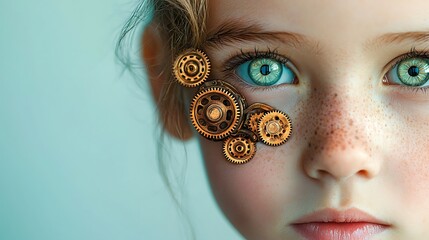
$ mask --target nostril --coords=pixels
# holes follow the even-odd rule
[[[361,170],[357,172],[357,175],[367,178],[371,177],[370,176],[370,173],[366,170]]]
[[[328,172],[324,170],[317,170],[315,173],[314,177],[313,175],[312,177],[316,179],[320,179],[324,178],[329,175],[330,175],[329,172]]]

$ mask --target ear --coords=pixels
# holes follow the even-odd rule
[[[189,116],[187,115],[181,100],[182,94],[176,92],[181,90],[176,87],[177,91],[172,91],[172,88],[164,89],[168,84],[172,68],[168,67],[171,63],[167,60],[171,59],[170,54],[163,44],[165,42],[159,30],[153,22],[145,28],[142,39],[142,57],[145,64],[148,78],[151,88],[153,97],[158,109],[159,117],[166,131],[171,135],[182,140],[186,140],[192,137],[193,133],[188,120]],[[165,99],[165,97],[169,98],[169,101],[160,101],[161,99]]]
[[[155,102],[158,103],[163,84],[165,83],[166,79],[163,79],[162,62],[162,56],[165,56],[164,49],[161,47],[162,39],[159,32],[153,24],[149,24],[145,29],[143,34],[142,43],[142,58],[146,66],[146,69],[152,92]]]

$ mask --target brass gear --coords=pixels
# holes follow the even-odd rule
[[[291,134],[292,130],[292,125],[289,116],[282,112],[277,110],[273,110],[275,111],[270,111],[265,113],[261,118],[258,125],[258,134],[263,143],[270,146],[278,146],[286,142],[289,138]]]
[[[227,137],[239,127],[242,120],[243,105],[233,92],[226,88],[221,86],[214,86],[212,87],[204,88],[197,93],[194,97],[191,104],[190,111],[191,122],[199,133],[205,137],[212,140],[221,140]]]
[[[246,122],[246,127],[247,125],[248,129],[255,133],[259,132],[258,131],[258,124],[261,118],[264,114],[264,112],[258,112],[254,113],[251,113]]]
[[[230,137],[225,140],[223,144],[223,152],[226,159],[232,163],[237,164],[241,164],[246,163],[252,159],[256,152],[256,144],[249,139],[241,136],[236,136],[238,137]]]
[[[209,75],[211,66],[209,59],[205,53],[199,50],[189,49],[184,52],[177,57],[173,65],[173,72],[176,80],[182,85],[186,87],[195,87],[201,85],[205,81],[206,81]]]
[[[254,103],[246,108],[244,112],[246,116],[245,125],[246,128],[256,134],[258,133],[258,124],[260,119],[263,115],[265,112],[272,111],[275,109],[266,104],[256,102],[258,103]]]

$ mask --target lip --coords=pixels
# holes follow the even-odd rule
[[[369,239],[373,236],[382,232],[390,227],[390,224],[374,217],[367,213],[355,208],[352,208],[344,211],[340,211],[330,208],[328,208],[305,216],[297,220],[291,224],[294,229],[306,239],[310,240],[338,240],[336,239],[354,240]]]

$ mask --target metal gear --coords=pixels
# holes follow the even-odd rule
[[[236,136],[238,137],[230,137],[225,140],[223,144],[223,151],[224,155],[229,162],[236,164],[241,164],[246,163],[252,159],[256,152],[256,144],[249,139],[241,136]]]
[[[248,114],[248,113],[261,112],[265,112],[263,113],[270,111],[275,110],[274,108],[269,105],[262,103],[257,102],[252,104],[245,109],[245,113]]]
[[[186,87],[195,87],[201,85],[205,81],[206,81],[209,75],[211,66],[209,59],[205,53],[199,50],[193,49],[189,49],[177,57],[173,65],[173,72],[176,80],[182,85]]]
[[[241,100],[237,97],[235,93],[227,88],[222,86],[212,86],[214,87],[203,88],[193,98],[190,109],[191,122],[199,133],[205,137],[212,140],[221,140],[227,137],[239,127],[242,121],[243,104]]]
[[[258,112],[250,114],[250,115],[247,120],[246,123],[247,128],[253,132],[256,133],[258,132],[258,124],[261,118],[264,114],[264,112]]]
[[[273,110],[275,111],[270,111],[265,113],[261,118],[258,125],[258,134],[263,143],[270,146],[278,146],[286,142],[289,138],[291,134],[292,130],[292,125],[289,116],[282,112],[277,110]]]
[[[266,112],[274,110],[275,109],[266,104],[262,103],[253,103],[253,104],[247,107],[244,112],[246,117],[245,124],[246,128],[255,133],[255,135],[258,131],[258,124],[260,119],[263,115]]]

